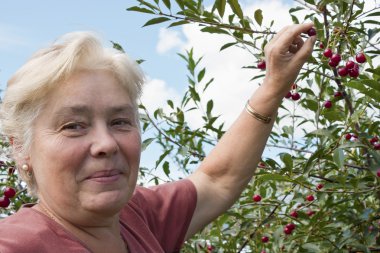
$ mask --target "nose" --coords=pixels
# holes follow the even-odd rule
[[[118,144],[115,138],[110,129],[107,128],[107,126],[99,126],[94,128],[94,130],[91,136],[92,136],[92,140],[91,149],[90,151],[92,156],[97,157],[108,157],[112,155],[118,151],[119,149]]]

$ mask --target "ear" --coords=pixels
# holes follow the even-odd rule
[[[12,137],[10,138],[9,139],[9,143],[11,144],[12,150],[12,156],[15,161],[17,169],[18,168],[22,168],[20,167],[24,164],[27,164],[30,168],[30,156],[23,153],[24,151],[21,144]]]

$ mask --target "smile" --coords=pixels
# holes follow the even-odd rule
[[[92,181],[104,183],[108,183],[116,181],[121,177],[123,173],[119,170],[115,169],[111,170],[100,171],[96,172],[90,176],[86,178],[86,180],[90,180]]]

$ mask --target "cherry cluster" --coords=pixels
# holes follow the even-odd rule
[[[374,146],[372,147],[376,150],[380,150],[380,145],[379,138],[377,136],[375,136],[373,137],[368,141]]]
[[[288,92],[285,96],[285,98],[289,99],[293,99],[291,100],[296,101],[300,99],[301,97],[301,95],[296,91],[298,86],[294,82],[291,87],[291,91]]]
[[[14,188],[10,187],[6,187],[3,192],[4,197],[0,197],[0,207],[5,208],[9,206],[10,204],[10,199],[16,196],[16,190]]]
[[[357,78],[359,75],[359,64],[367,62],[366,61],[366,57],[364,53],[363,52],[359,52],[355,57],[356,61],[350,60],[346,61],[344,66],[339,67],[337,71],[338,75],[342,77],[344,77],[348,75],[352,78]],[[342,59],[341,55],[338,53],[333,53],[332,49],[328,48],[323,51],[323,56],[330,58],[329,59],[328,63],[330,67],[335,68],[339,65]],[[323,44],[320,44],[320,48],[324,48]]]

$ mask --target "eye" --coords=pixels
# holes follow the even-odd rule
[[[63,130],[67,130],[72,131],[85,129],[85,127],[82,123],[76,122],[71,122],[66,124],[60,129]]]
[[[112,126],[124,128],[129,127],[133,125],[131,120],[124,118],[118,118],[120,119],[116,119],[111,122],[111,124]]]

